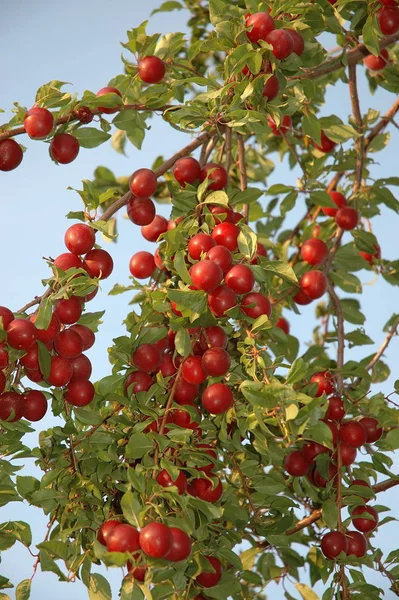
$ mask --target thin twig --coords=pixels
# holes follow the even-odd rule
[[[327,287],[332,303],[334,306],[337,317],[337,337],[338,341],[337,360],[337,368],[341,371],[344,365],[345,332],[344,329],[344,317],[341,303],[330,281],[328,281]],[[342,374],[338,372],[336,376],[338,393],[342,394],[344,390],[344,386]]]
[[[238,161],[240,176],[240,187],[241,191],[245,191],[247,188],[247,176],[245,154],[245,146],[243,136],[237,132]],[[248,223],[248,218],[249,208],[248,204],[244,204],[242,212],[246,222]]]
[[[73,443],[72,447],[75,448],[83,442],[88,438],[90,437],[111,418],[120,411],[123,407],[122,405],[118,404],[116,408],[110,413],[98,424],[89,429],[82,437]]]
[[[348,71],[348,81],[353,115],[356,125],[357,132],[359,133],[359,137],[355,141],[356,164],[355,175],[355,179],[353,189],[353,194],[357,193],[361,187],[363,170],[365,155],[364,130],[364,125],[360,107],[360,105],[357,84],[356,64],[350,64]]]
[[[41,296],[36,296],[33,300],[29,302],[16,312],[20,313],[18,314],[26,312],[29,308],[41,303],[44,299],[51,295],[51,288],[48,288],[45,293]]]
[[[232,160],[232,132],[231,128],[226,125],[225,128],[225,168],[228,176],[229,178],[229,173]]]
[[[397,331],[399,324],[399,317],[397,317],[384,340],[379,349],[374,356],[365,367],[367,371],[368,370],[372,369],[374,366],[380,359],[394,336],[397,335]]]
[[[58,505],[53,515],[49,521],[47,525],[47,529],[43,542],[47,542],[50,535],[51,529],[57,517],[59,507]],[[36,573],[38,566],[40,562],[40,554],[39,554],[33,566],[33,572],[30,580],[31,583]]]

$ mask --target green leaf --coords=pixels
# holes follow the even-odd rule
[[[289,371],[287,375],[286,384],[293,384],[303,380],[308,370],[308,364],[301,358],[297,358],[291,366]]]
[[[379,42],[379,29],[375,15],[370,14],[365,23],[363,27],[362,33],[363,37],[363,42],[369,51],[376,56],[380,55]]]
[[[350,342],[349,347],[356,346],[374,344],[373,340],[368,336],[361,330],[357,329],[351,332],[350,332],[345,335],[345,339],[349,341]]]
[[[28,600],[30,596],[31,588],[31,581],[28,579],[21,581],[18,585],[16,589],[16,600]]]
[[[297,278],[294,271],[289,264],[282,261],[271,261],[269,262],[262,262],[262,265],[255,265],[251,266],[252,271],[253,270],[255,277],[258,281],[270,281],[271,276],[278,276],[287,281],[291,283],[297,283]]]
[[[328,498],[322,505],[322,515],[323,519],[329,528],[332,530],[336,529],[338,518],[338,508],[336,502]]]
[[[51,321],[52,315],[53,303],[51,297],[43,299],[40,303],[35,324],[38,329],[47,329]]]
[[[304,600],[319,600],[319,598],[317,594],[308,586],[304,584],[298,583],[294,585],[301,595],[303,599]]]
[[[321,126],[316,116],[312,113],[306,112],[302,119],[302,128],[304,133],[312,140],[319,144],[321,143]]]
[[[263,383],[248,380],[244,380],[240,386],[240,391],[248,401],[257,406],[261,406],[265,408],[271,408],[276,406],[280,402],[288,402],[295,399],[296,395],[295,391],[284,385],[279,383],[274,383],[267,385]]]
[[[336,204],[333,201],[328,193],[324,191],[315,191],[310,194],[310,202],[311,202],[317,206],[322,206],[336,208]]]
[[[51,356],[49,351],[45,344],[39,340],[37,341],[38,351],[38,357],[40,370],[44,377],[44,379],[47,379],[50,373],[51,365]]]
[[[89,127],[82,127],[74,131],[74,136],[78,140],[81,147],[86,148],[93,148],[98,146],[110,139],[111,135],[95,128]]]
[[[102,323],[101,319],[105,313],[105,311],[97,311],[99,312],[88,313],[84,313],[80,318],[78,322],[80,324],[85,325],[91,329],[94,333],[98,332],[98,326]]]
[[[159,7],[160,8],[155,9],[151,12],[151,16],[159,12],[168,12],[172,11],[176,9],[180,11],[183,7],[180,2],[178,2],[175,0],[169,0],[165,2]]]
[[[221,191],[213,191],[205,197],[204,203],[209,204],[215,204],[223,206],[228,206],[229,202],[229,198],[225,191],[219,190]]]
[[[124,517],[131,524],[137,527],[141,526],[140,525],[139,520],[139,515],[142,507],[139,501],[135,495],[132,491],[129,490],[123,494],[121,501],[121,505]]]
[[[168,295],[169,299],[176,303],[178,307],[183,313],[185,312],[189,314],[191,322],[196,319],[207,311],[207,296],[204,292],[191,290],[183,291],[185,290],[169,290]]]
[[[191,341],[189,333],[186,328],[178,331],[175,338],[175,346],[176,350],[179,354],[185,358],[191,353]]]
[[[174,266],[178,275],[185,284],[191,285],[192,283],[191,277],[188,271],[186,264],[185,258],[185,254],[184,250],[179,250],[175,255],[174,262]]]
[[[245,224],[241,226],[241,230],[238,236],[238,246],[239,250],[246,258],[251,259],[253,258],[256,252],[257,244],[257,237],[250,227]]]
[[[89,600],[112,600],[112,595],[111,588],[109,582],[102,575],[98,574],[92,574],[90,577],[90,586],[88,589]]]
[[[153,447],[153,443],[149,436],[143,433],[132,433],[126,446],[125,450],[125,454],[127,458],[137,459],[141,458],[150,451]]]

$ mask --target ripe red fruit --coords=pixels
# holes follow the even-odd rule
[[[151,373],[158,370],[161,362],[161,354],[158,348],[153,344],[141,344],[134,352],[132,358],[133,364],[140,370],[149,373]]]
[[[234,266],[226,273],[225,278],[225,283],[238,294],[245,294],[251,291],[253,287],[255,282],[255,278],[251,270],[247,265],[239,264]]]
[[[200,384],[205,381],[206,377],[206,373],[202,365],[200,356],[189,356],[184,362],[182,368],[182,375],[185,381],[191,384],[196,385]]]
[[[187,478],[181,470],[178,476],[174,481],[167,471],[164,469],[157,475],[157,482],[163,487],[168,487],[177,486],[179,495],[181,495],[186,492],[187,486]]]
[[[80,324],[76,324],[69,328],[69,331],[73,331],[77,333],[81,337],[83,345],[83,351],[90,349],[94,345],[95,339],[95,335],[93,331],[88,327]]]
[[[213,568],[213,572],[209,572],[205,571],[199,574],[196,578],[196,582],[203,587],[208,588],[215,586],[219,581],[222,575],[222,567],[220,561],[215,557],[210,556],[206,556],[207,560],[211,563],[209,569]]]
[[[152,254],[146,251],[140,251],[135,254],[131,257],[129,264],[129,269],[132,276],[138,279],[145,279],[152,276],[156,268],[154,258]]]
[[[378,423],[377,419],[370,417],[363,417],[359,422],[363,428],[365,432],[366,436],[366,443],[373,443],[377,441],[382,437],[383,433],[383,428],[378,427]]]
[[[25,368],[30,369],[39,370],[39,355],[38,346],[36,342],[27,350],[25,355],[21,359],[20,357],[20,362]]]
[[[349,206],[344,206],[338,210],[335,216],[335,220],[338,226],[345,231],[353,230],[357,225],[359,221],[359,215],[356,210]]]
[[[330,207],[322,207],[322,212],[326,215],[334,218],[339,208],[341,208],[346,205],[346,199],[344,195],[339,192],[333,191],[334,192],[329,192],[329,195],[338,208],[337,209]]]
[[[145,526],[140,533],[140,547],[146,555],[152,558],[163,558],[168,553],[171,548],[173,540],[172,534],[168,526],[161,523],[153,522]]]
[[[273,48],[273,55],[279,60],[283,60],[287,58],[293,51],[294,46],[292,37],[288,34],[286,30],[282,29],[275,29],[268,34],[265,41],[270,44]]]
[[[302,448],[302,452],[306,460],[312,461],[320,454],[329,452],[328,448],[314,441],[310,441],[305,443]]]
[[[229,387],[222,383],[216,383],[207,387],[203,392],[201,400],[203,407],[212,414],[221,414],[226,412],[233,404],[234,399],[233,394]]]
[[[217,459],[217,455],[215,450],[212,445],[206,444],[197,444],[196,448],[198,448],[202,450],[208,455],[212,457],[212,458],[216,460]],[[210,462],[202,466],[198,466],[195,468],[199,471],[210,474],[216,465],[212,462]]]
[[[225,349],[227,345],[228,339],[226,332],[222,328],[218,326],[212,326],[206,328],[202,330],[200,337],[200,342],[203,349],[205,350],[209,347],[213,347],[216,346]]]
[[[355,528],[359,531],[363,533],[369,533],[373,531],[377,527],[379,520],[378,514],[374,508],[369,506],[358,506],[351,511],[352,521]],[[359,516],[363,514],[367,514],[370,518]]]
[[[70,365],[71,363],[73,373],[72,376],[71,381],[75,379],[89,379],[92,373],[92,366],[90,361],[86,355],[82,354],[75,358],[70,360]]]
[[[24,401],[23,412],[23,417],[29,420],[35,422],[41,420],[47,412],[47,402],[46,398],[42,392],[35,390],[28,390],[23,396]]]
[[[317,270],[313,270],[306,273],[301,277],[300,282],[300,288],[307,296],[313,300],[319,298],[325,294],[327,287],[327,278],[325,274],[321,271]]]
[[[189,412],[183,409],[174,409],[171,413],[171,421],[176,425],[183,428],[194,430],[198,428],[200,419],[200,413],[197,407],[195,407],[198,416],[199,417],[192,421]],[[196,406],[192,404],[187,403],[184,405]]]
[[[268,34],[275,28],[275,24],[273,18],[268,14],[264,12],[258,12],[253,14],[246,17],[246,26],[249,31],[247,31],[247,36],[250,41],[254,43],[258,43],[260,39],[261,40],[265,41]]]
[[[375,260],[377,260],[381,258],[381,250],[379,246],[375,245],[373,245],[375,249],[375,253],[372,254],[367,252],[361,251],[359,251],[359,255],[371,265],[373,264]]]
[[[365,536],[359,532],[355,531],[346,531],[347,544],[348,544],[346,553],[348,556],[353,555],[359,558],[363,557],[366,554],[368,545]]]
[[[0,369],[3,369],[8,366],[9,362],[8,352],[5,343],[1,343],[0,346]]]
[[[274,75],[270,75],[266,82],[262,92],[262,96],[267,98],[268,101],[271,101],[276,98],[279,92],[280,88],[280,86],[278,78]]]
[[[339,438],[343,444],[356,448],[360,447],[366,443],[366,432],[360,422],[354,421],[349,421],[342,424],[340,428],[339,434]]]
[[[51,362],[50,373],[47,378],[47,382],[51,385],[57,387],[62,387],[68,384],[71,379],[73,372],[72,366],[69,360],[65,358],[58,356],[51,356]]]
[[[171,526],[170,531],[172,535],[172,544],[170,549],[164,557],[164,559],[174,562],[179,562],[187,559],[191,552],[192,545],[190,537],[182,530]]]
[[[305,47],[304,41],[300,33],[299,34],[296,30],[290,29],[285,29],[286,33],[291,37],[293,44],[293,48],[292,52],[300,56],[303,54],[304,50],[304,45]]]
[[[71,359],[75,358],[81,354],[83,350],[83,341],[80,335],[75,331],[68,329],[66,329],[60,332],[54,343],[54,348],[58,355]]]
[[[202,253],[206,253],[212,248],[216,246],[216,241],[208,234],[204,233],[200,233],[195,235],[189,240],[188,247],[188,252],[190,257],[195,260],[199,260]]]
[[[230,356],[223,348],[217,347],[211,347],[205,351],[201,359],[201,363],[203,371],[212,377],[218,377],[227,374],[229,370],[231,365],[231,361]]]
[[[370,70],[375,71],[379,71],[385,68],[389,62],[389,56],[388,51],[384,48],[377,57],[372,54],[368,55],[367,57],[363,59],[363,64]]]
[[[334,380],[331,374],[326,371],[318,372],[314,374],[311,378],[311,383],[317,383],[318,387],[317,391],[315,395],[316,397],[320,397],[324,393],[328,395],[332,394],[335,390],[334,384]]]
[[[234,214],[235,214],[233,210],[226,206],[217,205],[213,205],[208,208],[214,218],[215,225],[223,222],[229,222],[234,223]],[[221,218],[218,217],[220,214]]]
[[[306,475],[310,468],[311,463],[305,456],[302,451],[298,450],[294,450],[288,454],[285,458],[284,463],[284,467],[287,472],[291,475],[296,477],[300,477]]]
[[[33,382],[38,383],[43,381],[43,375],[40,370],[30,370],[25,368],[25,376]]]
[[[109,525],[105,528],[106,523],[101,527],[105,527],[100,534],[106,543],[108,551],[113,552],[127,552],[134,553],[140,550],[139,532],[132,526],[124,523],[118,523],[113,526]],[[112,524],[112,521],[107,522]]]
[[[248,316],[255,319],[261,315],[265,314],[268,317],[270,317],[272,310],[271,304],[267,297],[262,294],[258,292],[251,292],[244,297],[241,302],[241,310]]]
[[[102,249],[91,249],[85,256],[83,265],[90,277],[95,278],[99,278],[102,280],[108,278],[111,274],[113,270],[113,260],[110,254],[106,251]]]
[[[197,399],[199,389],[198,384],[193,384],[188,382],[182,377],[180,377],[176,385],[175,390],[174,398],[177,403],[181,405],[187,404],[191,405],[193,401]]]
[[[67,164],[75,160],[79,153],[80,146],[78,140],[73,136],[67,133],[61,133],[56,135],[55,135],[50,144],[50,154],[55,161],[62,164]]]
[[[356,448],[342,444],[340,445],[341,451],[341,457],[342,465],[344,466],[348,466],[354,463],[356,459],[357,452]],[[337,461],[337,458],[335,454],[335,458]]]
[[[275,135],[281,136],[286,134],[292,126],[292,120],[290,116],[288,115],[284,115],[281,120],[280,124],[278,127],[277,125],[272,117],[268,118],[267,122],[269,126],[272,130]]]
[[[141,233],[146,240],[152,242],[156,242],[160,236],[167,231],[168,225],[168,221],[164,217],[160,215],[156,215],[150,224],[141,227]]]
[[[322,263],[328,255],[328,248],[324,241],[317,238],[310,238],[304,242],[301,248],[301,256],[304,261],[313,266]]]
[[[0,421],[4,421],[15,422],[23,417],[24,403],[24,399],[22,395],[17,393],[13,391],[8,391],[0,394]]]
[[[122,95],[118,89],[113,87],[105,87],[103,88],[102,88],[97,92],[96,97],[100,97],[104,95],[113,93],[119,96],[120,97],[122,97]],[[106,114],[112,114],[116,113],[123,103],[118,101],[114,101],[119,103],[116,104],[116,108],[98,107],[98,110]]]
[[[85,106],[82,106],[75,109],[74,108],[74,113],[77,119],[83,124],[87,124],[91,122],[92,122],[94,116],[93,113],[89,107]]]
[[[157,247],[154,253],[154,262],[157,268],[161,270],[167,271],[167,269],[164,264],[161,256],[160,255],[159,250]]]
[[[37,337],[36,328],[30,320],[24,319],[14,319],[7,325],[7,341],[9,345],[18,350],[28,350],[36,341]]]
[[[328,401],[328,407],[324,418],[331,420],[336,421],[341,421],[345,415],[345,411],[342,399],[337,396],[331,396]]]
[[[352,480],[350,484],[349,489],[353,486],[357,486],[366,487],[370,489],[371,490],[372,489],[368,482],[365,481],[360,479],[354,479],[356,480]],[[367,497],[361,496],[366,503],[369,499],[370,501],[370,496]],[[357,492],[353,491],[352,493],[356,495],[360,495],[359,492]]]
[[[199,180],[201,175],[201,167],[199,162],[195,158],[189,157],[185,157],[177,160],[173,168],[173,173],[175,178],[182,187],[185,187],[186,184],[192,184]]]
[[[109,537],[111,533],[116,526],[121,524],[119,521],[115,520],[108,520],[101,525],[97,533],[97,538],[99,542],[105,546],[107,545],[107,540]]]
[[[54,260],[54,266],[64,271],[73,268],[82,268],[82,263],[81,259],[77,256],[71,253],[67,252],[60,255]]]
[[[381,32],[385,35],[389,35],[394,34],[399,30],[399,7],[387,6],[383,6],[377,13],[377,18]]]
[[[131,176],[129,182],[129,186],[132,193],[136,198],[148,198],[154,194],[157,188],[157,178],[155,174],[151,169],[146,168],[142,168],[135,171]]]
[[[299,290],[293,298],[293,299],[297,304],[302,305],[307,305],[311,303],[312,299],[301,289],[299,289]]]
[[[210,292],[219,286],[223,278],[223,272],[217,264],[209,260],[205,259],[192,266],[189,271],[191,276],[194,287],[199,290]]]
[[[237,305],[237,297],[234,291],[229,288],[230,287],[224,285],[220,285],[208,295],[208,305],[212,313],[218,317],[223,317],[227,311]]]
[[[226,170],[222,165],[215,163],[208,163],[201,169],[200,178],[201,182],[205,180],[208,175],[209,183],[208,189],[213,190],[220,190],[226,187],[228,182],[228,174]]]
[[[56,301],[54,309],[54,313],[61,323],[68,324],[72,324],[76,323],[79,319],[81,315],[82,311],[82,303],[81,298],[76,296],[72,296],[67,299],[61,299]]]
[[[276,325],[278,327],[282,330],[288,335],[289,335],[290,330],[290,326],[288,321],[285,318],[281,317],[280,317],[277,322]]]
[[[323,553],[327,558],[334,561],[341,552],[346,553],[348,546],[347,539],[342,532],[335,531],[331,531],[323,536],[321,543],[321,549]]]
[[[0,171],[10,171],[18,167],[22,161],[23,157],[23,153],[22,149],[18,143],[12,138],[8,138],[0,142]]]
[[[160,82],[163,78],[165,74],[166,68],[165,63],[159,57],[155,56],[146,56],[139,61],[138,68],[138,75],[141,80],[146,83],[150,84],[154,84]]]
[[[328,468],[328,477],[326,480],[325,478],[321,476],[320,472],[316,469],[314,472],[313,476],[314,484],[319,487],[324,488],[326,487],[328,481],[330,481],[336,478],[337,472],[337,467],[334,465],[330,464]]]
[[[142,391],[148,391],[154,382],[152,378],[148,373],[141,371],[134,371],[127,376],[124,383],[124,389],[134,394],[138,393]]]
[[[232,264],[232,255],[230,251],[226,246],[216,245],[209,250],[207,254],[207,258],[216,264],[221,268],[224,274],[231,266]]]
[[[208,502],[214,503],[218,501],[221,497],[223,493],[223,487],[221,481],[216,477],[212,477],[212,482],[208,479],[204,478],[199,478],[194,480],[193,485],[194,491],[196,496],[201,499]]]
[[[162,374],[163,377],[169,377],[175,374],[177,370],[177,367],[174,362],[173,358],[173,354],[169,353],[166,353],[162,355],[161,362],[159,369],[159,370]]]
[[[47,329],[42,329],[36,328],[36,335],[37,339],[45,343],[51,342],[55,340],[60,331],[60,325],[61,327],[60,321],[56,314],[53,314],[49,325]],[[37,319],[37,314],[35,314],[30,316],[30,320],[34,325]]]
[[[231,251],[237,250],[238,245],[238,241],[237,241],[240,230],[235,224],[227,222],[222,222],[215,226],[212,232],[212,236],[218,245],[224,246]]]
[[[139,226],[145,226],[150,224],[154,220],[156,212],[154,203],[151,199],[147,198],[134,198],[129,201],[127,208],[127,213],[130,220],[135,224]]]
[[[88,253],[93,247],[95,243],[95,230],[89,226],[83,223],[76,223],[68,228],[66,232],[65,231],[64,241],[67,248],[72,254],[79,255]]]
[[[0,394],[2,394],[3,393],[6,386],[6,381],[7,381],[5,376],[3,372],[3,371],[0,370]]]
[[[321,141],[320,145],[315,143],[314,144],[315,148],[324,153],[328,153],[332,152],[337,144],[334,142],[329,138],[327,136],[324,132],[325,131],[321,131]]]
[[[12,312],[6,307],[2,306],[0,306],[0,325],[2,329],[6,330],[9,324],[14,320],[14,316]]]
[[[52,113],[47,109],[34,106],[25,114],[24,123],[25,130],[29,137],[33,139],[42,139],[48,136],[53,129],[54,121]]]
[[[68,403],[76,407],[80,407],[88,405],[93,400],[95,393],[94,386],[89,380],[81,378],[73,379],[68,383],[65,399]]]

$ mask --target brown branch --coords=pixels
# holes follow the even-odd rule
[[[382,573],[383,575],[384,576],[388,578],[392,584],[391,589],[398,597],[399,595],[399,584],[397,580],[387,569],[380,558],[379,557],[376,561],[376,562],[378,566],[378,571]]]
[[[349,65],[348,81],[353,115],[355,120],[357,132],[359,133],[359,137],[355,141],[356,164],[355,173],[355,179],[353,189],[353,194],[357,193],[361,187],[363,170],[365,157],[364,130],[364,125],[360,107],[357,83],[356,63]]]
[[[240,174],[240,187],[241,191],[246,191],[248,183],[247,180],[247,175],[245,155],[245,146],[243,136],[237,132],[238,161],[238,165]],[[244,204],[242,212],[246,222],[248,223],[248,218],[249,208],[248,204]]]
[[[225,168],[228,176],[229,178],[229,173],[231,165],[232,159],[232,131],[230,127],[226,126],[225,129]]]
[[[399,317],[397,317],[387,335],[376,354],[374,356],[365,367],[367,371],[368,370],[372,369],[374,366],[380,359],[394,336],[397,335],[397,329],[399,325]]]
[[[123,407],[122,405],[118,404],[116,408],[110,413],[105,417],[103,419],[100,423],[94,426],[86,432],[85,433],[82,438],[81,438],[73,443],[72,447],[75,448],[88,438],[90,437],[112,417],[120,411]]]
[[[372,487],[372,488],[376,494],[382,492],[386,491],[397,485],[399,485],[399,473],[396,477],[398,478],[396,479],[388,479]]]
[[[207,162],[212,152],[216,145],[218,137],[217,135],[212,135],[214,136],[210,139],[209,139],[208,143],[203,145],[202,151],[200,157],[200,161],[199,161],[202,168]],[[206,140],[203,141],[206,142]]]
[[[42,542],[47,542],[50,535],[51,529],[57,517],[59,507],[58,505],[53,515],[49,521],[47,525],[47,530],[44,538]],[[31,583],[36,573],[38,566],[40,562],[40,554],[39,554],[33,566],[33,572],[30,580]]]
[[[19,313],[23,313],[30,308],[36,305],[41,303],[44,299],[51,295],[51,288],[48,288],[45,293],[41,296],[36,296],[33,300],[29,302],[16,312]]]
[[[344,327],[344,317],[342,308],[340,300],[335,291],[333,286],[329,280],[327,285],[328,291],[331,301],[334,306],[337,317],[337,336],[338,340],[337,359],[337,368],[342,370],[344,363],[345,334]],[[343,378],[341,373],[337,373],[336,377],[337,381],[337,388],[339,393],[342,394],[344,387]]]

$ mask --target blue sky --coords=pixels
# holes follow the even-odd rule
[[[0,303],[16,310],[42,291],[41,280],[50,275],[43,256],[56,256],[64,251],[63,238],[65,229],[71,224],[64,217],[70,210],[81,210],[81,200],[75,192],[67,191],[67,187],[79,188],[82,179],[90,179],[97,165],[106,165],[118,175],[128,175],[138,168],[148,166],[159,153],[168,157],[188,142],[187,138],[169,127],[157,116],[152,122],[141,153],[129,146],[127,158],[115,153],[109,143],[92,150],[82,149],[76,161],[67,166],[57,166],[49,159],[47,144],[20,138],[28,148],[20,168],[0,175],[0,197],[3,204],[1,241],[2,257],[2,281]],[[2,34],[0,40],[2,63],[2,85],[0,91],[0,105],[8,115],[14,101],[29,107],[33,104],[35,93],[39,86],[53,79],[71,82],[70,90],[81,94],[87,89],[96,92],[117,74],[123,72],[120,41],[125,41],[126,29],[140,25],[159,4],[159,0],[149,0],[145,3],[125,0],[87,2],[69,1],[67,6],[44,0],[32,7],[22,0],[14,0],[2,16]],[[110,373],[106,349],[114,338],[122,333],[121,316],[128,311],[129,296],[108,297],[107,292],[115,283],[128,284],[128,260],[139,249],[154,250],[154,246],[142,239],[139,228],[120,216],[119,223],[120,239],[109,248],[115,263],[114,273],[102,286],[102,293],[90,304],[90,310],[106,309],[106,314],[94,348],[88,352],[94,368],[94,378],[100,378]],[[362,271],[361,276],[365,284],[365,297],[362,301],[367,319],[367,332],[378,346],[383,336],[381,331],[385,322],[397,308],[398,292],[368,271]],[[63,584],[58,582],[55,575],[38,573],[34,580],[31,597],[35,600],[45,597],[50,585],[53,596],[65,600],[73,593],[76,600],[87,598],[87,592],[82,584]],[[374,230],[380,242],[383,256],[392,259],[397,256],[398,216],[385,209],[384,213],[373,221]],[[16,582],[31,576],[33,559],[20,545],[2,556],[1,573]],[[47,521],[39,511],[19,503],[1,509],[1,521],[16,519],[30,521],[36,544],[43,539]],[[377,178],[397,174],[398,130],[391,127],[392,141],[389,148],[376,156],[379,163],[373,168],[373,176]],[[327,103],[322,114],[337,114],[346,120],[350,111],[349,93],[343,84],[329,90]],[[148,32],[185,31],[186,13],[173,12],[152,17]],[[384,112],[394,100],[394,96],[380,89],[371,98],[364,76],[360,75],[360,97],[363,113],[371,106]],[[292,333],[300,338],[303,343],[310,339],[314,324],[312,307],[303,307],[302,316],[289,315]],[[376,541],[385,551],[395,549],[399,531],[398,523],[393,523],[377,532]],[[286,165],[279,163],[268,183],[285,182],[295,184],[297,172],[288,170]],[[110,569],[107,574],[116,596],[121,577],[119,569]],[[394,341],[386,355],[389,363],[395,368],[398,344]],[[394,506],[394,489],[379,498],[379,503]],[[272,586],[269,593],[277,600],[284,596],[278,587]],[[379,387],[388,394],[396,377],[394,372],[389,382]],[[50,416],[39,424],[43,429],[51,426],[56,420]],[[388,589],[385,581],[370,574],[370,580]],[[298,206],[292,217],[294,222],[303,212],[303,207]],[[34,474],[34,467],[27,461],[25,472]],[[161,207],[158,212],[167,216],[169,207]],[[399,517],[397,503],[393,514]],[[34,444],[37,433],[30,436]],[[332,39],[328,47],[336,46]]]

